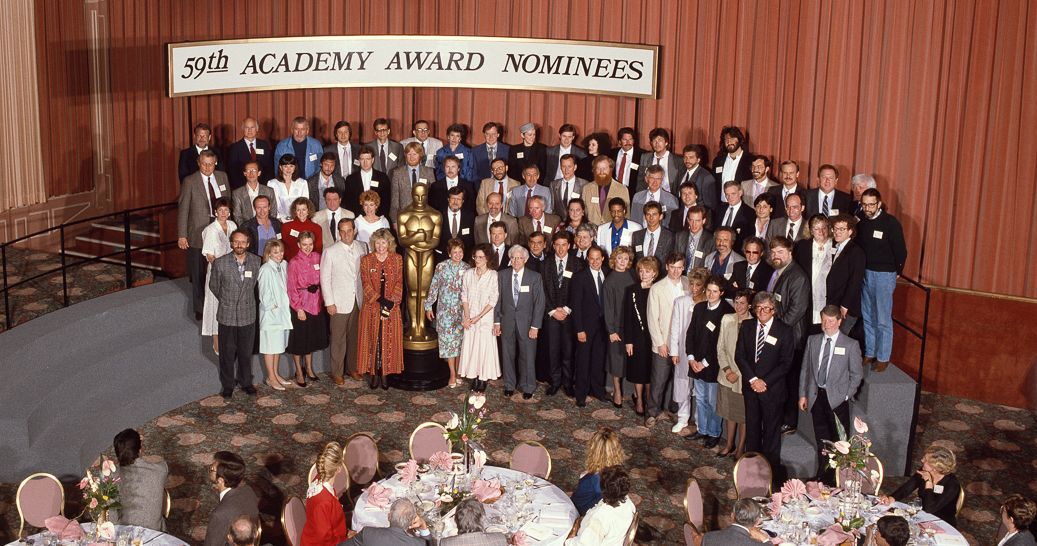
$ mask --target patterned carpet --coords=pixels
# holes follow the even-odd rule
[[[249,481],[263,497],[264,542],[283,543],[278,523],[279,509],[286,495],[304,495],[304,475],[324,441],[341,440],[356,431],[370,431],[379,441],[385,471],[404,458],[410,430],[425,420],[444,421],[463,396],[463,391],[444,389],[436,392],[372,391],[354,380],[337,389],[327,378],[307,388],[277,393],[262,385],[254,403],[238,391],[229,403],[216,395],[182,407],[142,426],[146,453],[164,455],[172,469],[167,486],[174,497],[169,532],[198,545],[203,537],[208,516],[216,497],[206,484],[206,467],[214,450],[229,449],[240,453],[250,466]],[[734,498],[730,479],[734,460],[716,458],[712,453],[668,431],[672,423],[662,419],[652,431],[640,425],[628,402],[622,410],[594,401],[581,411],[565,396],[543,397],[541,392],[531,400],[504,400],[500,385],[491,384],[488,404],[493,418],[502,422],[491,429],[486,440],[493,464],[506,465],[512,448],[519,439],[544,442],[555,458],[551,481],[571,492],[582,468],[583,445],[597,427],[605,424],[619,431],[630,458],[635,503],[654,533],[639,542],[647,544],[682,544],[682,490],[688,477],[698,478],[706,499],[706,510],[715,524],[724,522]],[[997,528],[999,500],[1011,492],[1037,496],[1037,460],[1026,454],[1037,447],[1037,422],[1027,411],[925,393],[920,420],[920,446],[935,442],[951,447],[960,459],[958,474],[965,484],[968,496],[959,521],[961,529],[973,544],[990,544]],[[0,488],[0,506],[12,535],[18,530],[11,499],[14,486]],[[888,477],[882,489],[887,492],[903,481],[904,477]],[[65,513],[78,514],[79,507],[70,506]]]

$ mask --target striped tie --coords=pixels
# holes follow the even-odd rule
[[[756,344],[755,362],[757,363],[760,361],[763,349],[765,338],[765,333],[764,324],[760,322],[759,326]]]
[[[822,214],[826,216],[830,215],[829,201],[829,197],[825,194],[822,207]]]

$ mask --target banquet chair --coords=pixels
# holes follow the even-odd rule
[[[18,536],[20,540],[26,523],[34,527],[45,528],[45,520],[50,517],[63,514],[64,502],[64,492],[62,484],[54,475],[46,473],[36,473],[27,477],[20,483],[16,493],[16,505],[20,520]]]
[[[434,422],[426,422],[418,425],[412,433],[409,440],[409,445],[410,457],[420,463],[427,463],[429,458],[434,454],[441,451],[450,452],[451,448],[450,443],[446,437],[446,428],[441,424]]]
[[[634,515],[631,522],[630,526],[627,531],[623,542],[623,546],[630,546],[634,545],[639,523],[639,514],[635,511]]]
[[[515,446],[511,454],[510,469],[517,470],[545,479],[549,478],[552,468],[552,461],[550,453],[543,445],[535,441],[524,441]]]
[[[956,505],[955,517],[959,514],[964,504],[965,500],[965,484],[960,482],[960,489]]]
[[[376,440],[369,433],[359,432],[348,437],[343,448],[343,460],[348,472],[350,481],[352,486],[365,487],[372,482],[377,480],[381,475],[379,467],[379,448]]]
[[[735,464],[733,475],[734,484],[738,498],[766,496],[771,494],[772,470],[769,463],[762,454],[755,452],[747,452],[742,455]]]
[[[306,512],[304,503],[299,497],[291,496],[287,500],[282,510],[281,517],[281,524],[288,546],[301,546],[300,541],[302,532],[306,519]]]
[[[882,462],[873,453],[866,461],[865,471],[869,478],[860,480],[862,481],[861,492],[864,494],[878,496],[881,485],[884,480],[884,468]],[[846,468],[839,468],[836,473],[836,486],[841,488],[845,477],[856,473],[854,470]],[[872,470],[878,471],[878,480],[874,483],[870,481],[870,474]]]
[[[344,464],[341,471],[337,473],[333,481],[333,487],[336,498],[340,496],[346,491],[350,488],[350,478],[348,470]],[[307,487],[316,477],[317,471],[314,463],[309,469],[306,483]]]
[[[701,490],[697,481],[693,478],[689,478],[686,488],[684,501],[684,505],[688,522],[695,531],[700,534],[705,532],[703,500]]]
[[[162,511],[164,519],[168,519],[170,515],[172,506],[172,501],[171,496],[168,490],[164,490],[164,498]]]

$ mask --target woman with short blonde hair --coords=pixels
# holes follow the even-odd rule
[[[361,242],[366,243],[371,249],[370,239],[372,234],[376,231],[383,228],[388,229],[390,225],[387,219],[383,216],[378,215],[377,211],[381,205],[381,197],[375,190],[369,190],[361,193],[358,199],[360,206],[360,210],[358,215],[355,219],[356,233],[356,239]]]
[[[609,427],[601,427],[588,441],[585,459],[585,472],[580,478],[571,498],[581,516],[600,501],[602,497],[600,481],[600,473],[603,469],[613,466],[623,465],[627,458],[616,432]]]
[[[883,497],[883,501],[888,504],[894,500],[901,501],[916,493],[921,501],[922,509],[956,527],[957,502],[961,492],[961,486],[954,472],[956,468],[956,457],[950,449],[939,445],[930,445],[923,456],[921,468],[906,482],[889,497]]]

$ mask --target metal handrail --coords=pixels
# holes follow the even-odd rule
[[[915,397],[909,434],[909,440],[907,448],[907,455],[903,474],[907,475],[911,473],[912,464],[915,447],[916,432],[920,410],[923,373],[928,330],[931,297],[932,289],[913,279],[901,275],[900,278],[917,288],[922,290],[925,294],[925,300],[921,328],[920,332],[902,321],[894,317],[893,322],[921,341],[920,346],[916,378]]]
[[[160,248],[172,245],[177,241],[164,241],[153,244],[133,247],[131,243],[130,216],[138,212],[176,207],[176,201],[160,204],[133,208],[63,223],[0,244],[0,265],[2,265],[2,288],[6,330],[13,327],[13,319],[10,306],[10,290],[19,286],[53,274],[60,271],[62,278],[63,307],[68,307],[70,303],[68,287],[68,269],[90,263],[111,260],[117,256],[122,255],[125,271],[125,286],[129,289],[132,285],[133,266],[131,261],[132,253],[136,251]],[[70,227],[103,219],[114,218],[122,216],[123,224],[123,248],[114,252],[89,258],[83,258],[69,264],[66,246],[66,230]],[[9,283],[7,256],[8,247],[30,239],[55,232],[59,232],[60,267],[42,272],[14,283]]]

